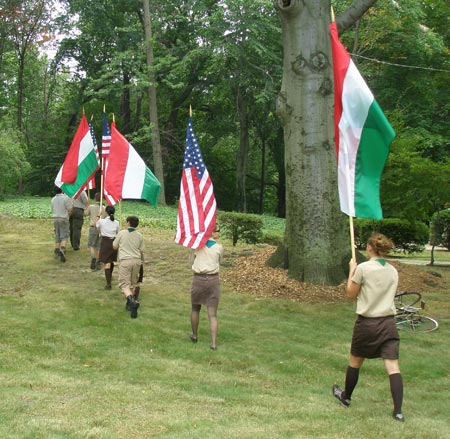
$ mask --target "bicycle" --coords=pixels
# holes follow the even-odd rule
[[[422,295],[418,292],[400,291],[396,293],[395,299],[396,313],[395,317],[397,328],[402,329],[408,329],[414,332],[429,332],[437,330],[439,326],[438,322],[434,319],[430,317],[422,315],[422,311],[425,307],[425,303],[422,299]]]

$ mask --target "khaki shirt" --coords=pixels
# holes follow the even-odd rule
[[[118,250],[118,260],[133,259],[139,259],[143,260],[144,245],[144,241],[143,237],[139,232],[131,228],[126,230],[121,230],[117,235],[113,242],[113,248]]]
[[[194,254],[195,258],[192,267],[192,271],[197,274],[215,274],[219,272],[220,264],[223,259],[223,246],[216,242],[211,247],[205,246],[200,249],[196,250]]]
[[[358,293],[357,300],[356,313],[365,317],[379,317],[395,315],[395,305],[394,300],[398,284],[398,272],[394,267],[386,262],[384,266],[377,260],[380,258],[372,258],[368,261],[358,265],[352,278],[353,281],[361,286],[360,292]]]

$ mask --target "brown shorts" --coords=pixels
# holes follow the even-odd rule
[[[366,358],[377,358],[390,359],[394,360],[399,358],[399,337],[397,328],[395,322],[394,316],[390,316],[371,318],[367,318],[359,315],[355,323],[354,328],[351,347],[351,355]]]
[[[217,274],[208,275],[198,274],[194,274],[192,283],[191,292],[191,303],[197,305],[205,305],[209,307],[213,307],[217,308],[218,306],[221,292],[220,285],[219,275]]]

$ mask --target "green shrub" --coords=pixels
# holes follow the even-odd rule
[[[433,214],[431,221],[430,230],[430,241],[431,245],[441,245],[445,247],[450,251],[450,208],[445,210],[439,211]]]
[[[252,244],[261,242],[263,234],[262,235],[262,230],[264,222],[262,217],[258,215],[233,212],[224,212],[219,214],[219,221],[221,230],[224,236],[231,238],[234,247],[239,240]]]
[[[359,249],[364,248],[370,235],[375,232],[382,233],[394,241],[395,247],[408,253],[418,252],[422,252],[429,239],[429,229],[423,222],[413,222],[406,220],[394,218],[390,218],[379,221],[358,219],[355,220],[355,243]]]

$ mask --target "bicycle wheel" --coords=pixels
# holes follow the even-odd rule
[[[395,305],[397,309],[401,309],[405,307],[408,307],[413,306],[421,301],[421,294],[418,292],[417,292],[400,291],[396,293],[395,300]]]
[[[413,332],[431,332],[437,330],[439,326],[436,320],[432,318],[418,314],[412,314],[407,324]]]

